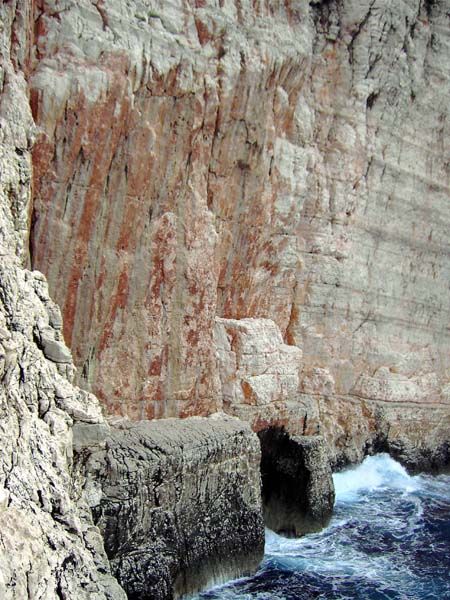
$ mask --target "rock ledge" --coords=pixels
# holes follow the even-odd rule
[[[257,437],[246,423],[221,415],[208,418],[172,419],[134,423],[124,420],[114,426],[106,440],[105,448],[93,453],[87,463],[87,494],[95,522],[102,532],[113,572],[131,599],[164,600],[194,592],[207,586],[255,570],[262,558],[264,547],[264,533],[260,489],[260,449]]]

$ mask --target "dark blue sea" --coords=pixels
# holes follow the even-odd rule
[[[329,526],[324,531],[297,539],[286,539],[270,531],[266,531],[266,554],[260,569],[253,577],[241,579],[212,589],[197,596],[201,600],[450,600],[450,475],[433,476],[429,475],[409,476],[401,465],[387,455],[382,454],[367,458],[359,467],[334,475],[336,502],[334,514]]]

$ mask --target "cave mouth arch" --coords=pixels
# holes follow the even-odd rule
[[[264,520],[267,527],[287,537],[295,537],[318,531],[327,525],[332,515],[335,495],[329,459],[325,443],[321,436],[299,436],[291,435],[282,427],[270,427],[258,432],[261,448],[261,471]]]

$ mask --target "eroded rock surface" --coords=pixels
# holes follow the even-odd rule
[[[261,464],[264,517],[265,523],[270,529],[288,536],[298,536],[320,530],[327,525],[332,515],[335,496],[328,452],[324,439],[319,436],[291,436],[281,428],[272,427],[257,433],[260,439],[262,456]]]
[[[0,6],[0,440],[0,598],[7,600],[52,600],[57,598],[125,600],[125,594],[111,575],[99,530],[94,525],[80,488],[72,478],[72,426],[73,422],[98,423],[103,421],[98,401],[90,394],[71,385],[74,367],[61,333],[61,317],[59,309],[50,299],[45,278],[41,273],[28,271],[22,267],[27,247],[28,216],[32,176],[30,150],[34,132],[25,80],[19,66],[29,30],[26,24],[28,3],[10,2]],[[25,21],[16,20],[19,14]]]
[[[258,439],[246,423],[222,414],[209,418],[171,419],[141,423],[121,422],[111,429],[106,441],[106,447],[92,454],[87,464],[88,482],[88,497],[95,521],[102,531],[113,571],[131,599],[166,600],[182,594],[196,591],[205,586],[239,576],[256,569],[263,555],[264,535],[260,489],[260,448]]]
[[[423,453],[448,444],[449,418],[449,172],[449,1],[346,0],[339,2],[162,1],[50,2],[34,4],[32,48],[25,62],[31,88],[32,109],[40,132],[33,152],[35,201],[32,224],[32,263],[44,271],[64,315],[64,332],[85,386],[99,394],[108,409],[134,418],[205,414],[227,405],[230,395],[243,404],[233,412],[253,413],[248,404],[270,398],[267,413],[296,433],[313,433],[321,430],[337,461],[356,460],[385,433],[391,442],[417,448]],[[229,371],[219,373],[213,340],[215,315],[233,321],[252,317],[276,322],[284,342],[299,356],[298,389],[292,390],[297,374],[289,367],[284,384],[280,372],[269,372],[271,379],[258,372],[230,382]]]
[[[61,313],[49,296],[44,275],[22,268],[27,252],[28,220],[32,173],[30,150],[34,134],[26,82],[20,67],[26,48],[30,22],[29,3],[5,2],[0,6],[0,440],[0,598],[7,600],[49,600],[66,598],[106,600],[125,600],[125,594],[111,575],[99,530],[94,524],[77,482],[72,480],[72,426],[74,422],[99,423],[103,420],[98,402],[92,395],[73,386],[70,382],[74,373],[74,367],[61,333]]]
[[[287,405],[294,403],[298,411],[297,403],[302,352],[298,347],[285,344],[278,326],[273,320],[252,318],[236,320],[217,318],[214,341],[216,345],[223,403],[226,410],[252,423],[254,429],[261,429],[261,424],[281,419],[286,410]]]
[[[47,285],[42,274],[21,269],[18,263],[4,256],[0,268],[0,488],[0,596],[6,600],[69,598],[114,600],[125,599],[125,594],[111,575],[100,532],[95,526],[77,481],[72,479],[72,426],[74,422],[103,423],[98,401],[92,395],[71,385],[67,378],[67,371],[74,372],[73,363],[51,362],[34,340],[43,329],[50,336],[49,313],[58,310],[48,296]],[[59,331],[53,330],[54,339],[61,335]]]

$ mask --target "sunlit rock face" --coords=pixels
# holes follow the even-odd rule
[[[302,354],[298,347],[285,344],[280,331],[276,324],[268,319],[226,319],[218,318],[215,330],[215,344],[217,351],[219,374],[220,372],[223,404],[226,411],[250,422],[255,430],[259,430],[268,422],[281,422],[287,426],[289,420],[286,416],[287,407],[293,404],[293,410],[299,411],[298,401],[299,375]]]
[[[32,107],[39,133],[34,149],[34,206],[31,221],[32,264],[45,272],[64,316],[64,335],[79,368],[79,381],[102,398],[108,409],[135,418],[203,414],[222,408],[249,418],[256,428],[283,424],[294,433],[323,434],[338,461],[359,459],[364,451],[390,441],[399,447],[442,448],[447,441],[450,423],[448,249],[449,200],[449,1],[391,3],[386,0],[326,2],[168,1],[50,2],[34,4],[33,50],[26,60]],[[227,339],[214,337],[215,316],[233,323],[250,318],[271,322],[279,329],[274,338],[288,357],[285,382],[278,364],[268,366],[268,373],[232,370]]]

